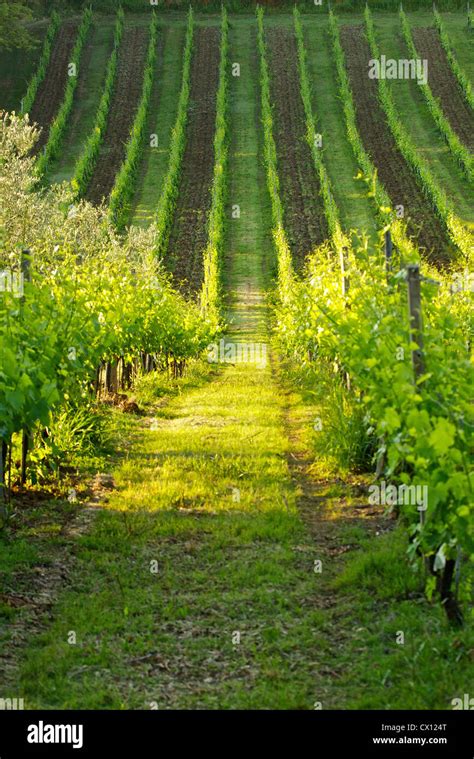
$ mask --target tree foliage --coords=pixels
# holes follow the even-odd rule
[[[22,49],[29,50],[33,48],[35,44],[34,38],[30,33],[25,26],[25,22],[31,20],[33,15],[31,9],[26,6],[21,0],[14,2],[0,2],[0,50]]]

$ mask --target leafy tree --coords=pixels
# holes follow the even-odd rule
[[[28,50],[34,46],[34,39],[25,26],[25,21],[32,19],[32,12],[21,0],[14,2],[0,2],[0,49],[10,50],[15,48]]]

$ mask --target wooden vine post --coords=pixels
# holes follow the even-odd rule
[[[26,482],[27,457],[29,446],[30,436],[30,432],[28,429],[24,428],[22,432],[22,442],[21,465],[21,483],[23,486]],[[23,250],[21,256],[21,286],[25,282],[31,281],[31,258],[29,250]],[[24,291],[21,296],[21,301],[24,305],[25,298]]]
[[[2,440],[0,444],[0,516],[4,522],[7,516],[7,510],[6,473],[7,465],[8,447],[6,441]]]
[[[348,308],[347,296],[348,296],[350,285],[350,280],[348,272],[349,271],[348,252],[348,248],[344,246],[341,250],[340,253],[341,281],[342,293],[345,303],[345,308]],[[351,381],[349,373],[344,370],[343,374],[345,381],[347,390],[351,390]]]
[[[417,347],[412,350],[412,362],[415,378],[416,380],[425,373],[425,368],[422,323],[421,300],[420,275],[419,264],[407,265],[408,301],[409,305],[410,327],[410,338],[412,343],[416,343]]]
[[[418,264],[409,264],[407,268],[408,304],[409,310],[410,332],[410,342],[415,343],[417,347],[413,348],[411,352],[413,370],[415,381],[425,373],[424,349],[423,339],[421,301],[420,270]],[[420,510],[420,522],[422,526],[425,524],[426,515],[424,510]],[[429,560],[425,559],[425,567],[430,570]]]
[[[385,231],[384,240],[385,263],[385,267],[387,276],[388,278],[392,269],[393,245],[390,229]]]
[[[341,281],[342,289],[342,295],[346,300],[349,289],[350,283],[348,273],[348,259],[347,254],[348,252],[347,247],[343,247],[340,253],[340,263],[342,279]]]

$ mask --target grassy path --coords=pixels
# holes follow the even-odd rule
[[[159,54],[157,58],[153,92],[149,120],[149,134],[156,134],[158,141],[157,147],[145,146],[143,165],[139,173],[141,181],[136,193],[131,223],[144,226],[150,223],[156,210],[161,192],[163,179],[167,170],[171,132],[176,119],[182,71],[182,58],[185,33],[185,24],[162,25],[159,30]]]
[[[322,134],[325,164],[330,177],[336,202],[340,211],[342,225],[346,231],[357,230],[366,232],[372,239],[376,239],[377,227],[374,207],[367,195],[368,191],[365,183],[354,178],[360,173],[346,134],[344,116],[341,100],[338,96],[338,85],[327,21],[308,16],[305,20],[305,43],[307,51],[308,70],[313,91],[313,108],[317,121],[317,130]]]
[[[229,118],[231,133],[228,201],[228,228],[223,277],[227,294],[229,311],[228,318],[232,330],[240,339],[257,340],[267,340],[267,310],[263,290],[269,288],[272,276],[276,274],[276,260],[271,240],[271,207],[266,185],[265,170],[259,158],[263,152],[263,141],[260,126],[258,67],[255,23],[239,24],[231,23],[229,35],[229,57],[232,62],[240,64],[240,76],[231,76]]]

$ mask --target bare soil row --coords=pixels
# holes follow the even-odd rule
[[[36,122],[42,129],[39,139],[35,146],[34,153],[39,153],[47,143],[49,132],[49,128],[55,117],[63,100],[68,79],[68,66],[70,62],[78,30],[77,22],[66,21],[60,28],[56,36],[46,74],[38,90],[30,115],[31,122]]]
[[[214,138],[216,115],[216,103],[219,75],[220,41],[220,29],[216,27],[200,27],[195,30],[191,68],[190,95],[186,136],[186,145],[183,158],[178,197],[168,245],[167,264],[173,273],[175,284],[186,294],[196,293],[200,290],[204,275],[203,256],[207,242],[208,220],[211,204],[211,190],[214,160]]]
[[[149,37],[148,28],[143,27],[125,28],[119,50],[116,78],[105,135],[86,195],[86,199],[97,204],[108,198],[113,188],[116,176],[125,157],[126,147],[142,92],[143,77]]]
[[[274,135],[276,146],[280,188],[285,217],[285,227],[296,272],[301,269],[308,255],[329,237],[320,190],[319,179],[315,169],[311,151],[306,139],[305,116],[304,107],[300,92],[298,61],[295,34],[287,28],[267,29],[266,37],[269,56],[271,91],[274,123]]]

